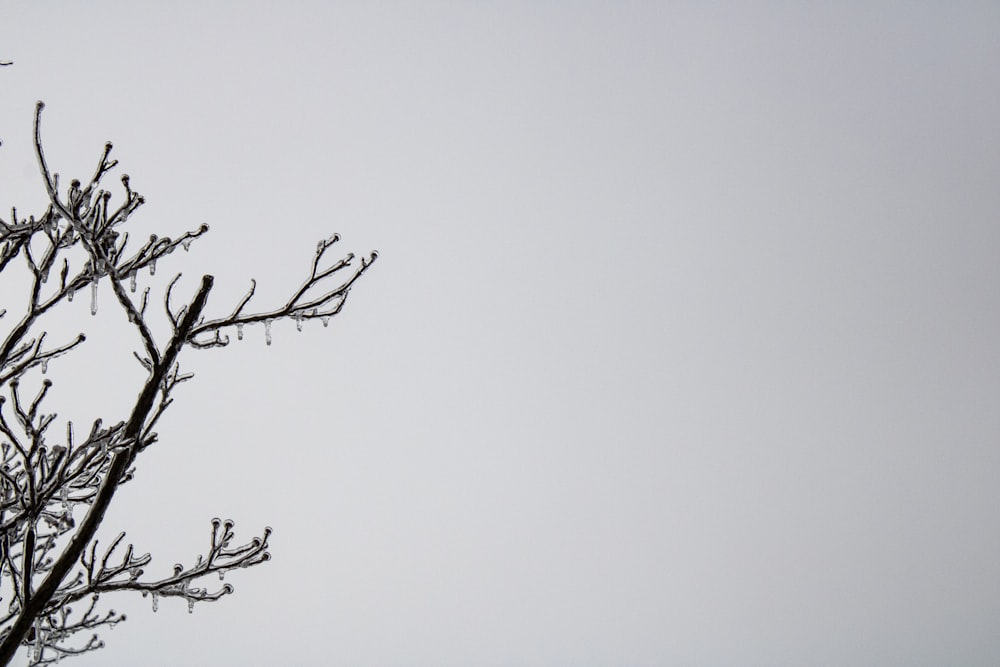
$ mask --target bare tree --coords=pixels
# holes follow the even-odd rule
[[[28,647],[30,665],[42,665],[104,646],[93,630],[125,620],[123,613],[99,610],[101,596],[116,591],[135,591],[151,598],[155,610],[158,597],[180,597],[192,608],[198,602],[217,600],[233,590],[229,583],[213,588],[196,585],[207,575],[253,566],[268,560],[269,527],[248,542],[236,542],[231,521],[212,519],[207,551],[190,567],[175,565],[173,575],[158,580],[143,576],[152,556],[137,553],[122,533],[105,546],[95,536],[116,491],[132,478],[138,456],[158,439],[154,427],[172,401],[175,388],[193,376],[180,370],[179,358],[184,349],[226,347],[233,331],[242,339],[244,325],[262,322],[270,345],[270,323],[282,319],[327,321],[341,311],[352,287],[378,257],[375,252],[355,263],[353,254],[329,261],[327,252],[340,238],[336,235],[318,242],[305,279],[283,303],[266,310],[248,310],[255,283],[226,316],[210,317],[204,313],[214,277],[206,274],[191,299],[180,304],[171,298],[180,274],[171,279],[162,297],[166,318],[160,332],[147,315],[150,288],[136,294],[136,273],[143,268],[155,272],[156,264],[180,246],[185,249],[207,231],[206,225],[175,238],[150,236],[147,241],[131,244],[125,225],[144,201],[123,174],[124,201],[113,209],[110,192],[102,188],[102,180],[118,163],[110,158],[112,144],[106,144],[93,176],[85,184],[73,179],[61,195],[58,177],[46,164],[39,132],[43,103],[37,103],[33,140],[49,203],[42,216],[19,217],[15,208],[9,221],[0,220],[0,273],[11,270],[18,256],[23,260],[30,288],[25,315],[13,323],[0,346],[0,593],[8,601],[6,611],[0,611],[0,664],[7,665],[21,646]],[[109,426],[97,418],[81,438],[67,421],[64,436],[53,433],[57,415],[44,406],[52,381],[44,376],[54,360],[84,347],[85,335],[50,345],[43,327],[48,315],[80,291],[91,290],[91,314],[96,313],[99,283],[109,283],[117,304],[137,335],[139,350],[131,352],[146,374],[130,412]]]

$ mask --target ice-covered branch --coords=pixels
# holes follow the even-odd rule
[[[269,560],[268,544],[271,528],[265,528],[263,534],[242,545],[231,547],[235,535],[233,521],[213,519],[210,547],[206,555],[198,557],[194,565],[187,568],[180,564],[175,565],[171,576],[145,582],[141,578],[152,559],[151,554],[135,555],[133,544],[129,544],[116,560],[112,560],[126,534],[121,532],[99,558],[97,550],[98,544],[96,539],[80,558],[82,569],[73,586],[61,589],[51,605],[52,610],[95,594],[122,591],[136,591],[153,597],[154,611],[159,597],[180,597],[186,599],[190,611],[196,602],[217,600],[233,591],[232,586],[226,584],[213,591],[192,584],[209,574],[216,574],[220,580],[231,570],[251,567]]]
[[[269,528],[247,543],[235,544],[232,521],[213,520],[209,548],[191,567],[176,566],[171,576],[148,580],[141,576],[153,557],[135,553],[122,534],[100,552],[96,534],[119,487],[133,477],[137,456],[158,439],[153,429],[171,404],[176,386],[194,377],[181,371],[179,357],[185,347],[222,347],[231,340],[222,331],[234,326],[239,339],[246,324],[263,322],[269,345],[271,322],[288,317],[301,329],[304,320],[320,319],[324,326],[341,311],[353,286],[378,257],[375,252],[358,260],[353,253],[330,260],[328,251],[339,239],[339,235],[319,241],[306,278],[280,306],[247,312],[257,286],[255,281],[228,316],[209,320],[203,314],[214,279],[206,274],[190,300],[179,303],[175,296],[180,274],[170,281],[162,296],[167,318],[166,326],[147,318],[150,287],[137,294],[139,271],[147,269],[153,276],[159,263],[179,247],[185,250],[209,229],[205,224],[174,238],[150,234],[145,242],[123,230],[145,201],[125,174],[120,178],[125,195],[118,204],[102,185],[117,163],[107,142],[88,181],[71,180],[62,190],[58,173],[51,171],[41,143],[42,103],[37,103],[34,120],[34,150],[48,199],[43,215],[23,217],[12,207],[9,221],[0,219],[0,272],[21,270],[27,274],[25,308],[19,320],[0,307],[0,338],[0,426],[0,595],[8,604],[0,614],[0,665],[7,665],[19,649],[28,648],[31,665],[48,664],[104,646],[96,634],[84,643],[72,640],[76,633],[113,625],[125,616],[96,610],[102,594],[131,590],[151,597],[183,597],[191,609],[197,602],[216,600],[232,592],[230,584],[208,587],[196,585],[204,576],[257,565],[268,560]],[[97,316],[99,284],[108,281],[118,307],[137,336],[136,348],[130,351],[146,372],[131,410],[114,427],[95,420],[87,438],[74,439],[72,422],[66,422],[65,439],[52,434],[57,414],[44,408],[53,384],[47,375],[51,361],[80,348],[86,339],[83,334],[54,346],[46,342],[46,317],[81,291],[90,292],[90,314]]]
[[[367,257],[362,257],[357,265],[353,264],[355,257],[352,252],[328,266],[321,268],[321,262],[328,248],[339,240],[339,234],[319,242],[312,262],[310,274],[281,307],[245,315],[244,309],[255,294],[256,282],[251,279],[251,287],[229,316],[200,323],[192,331],[188,341],[196,348],[225,347],[230,341],[229,337],[221,335],[221,329],[235,326],[239,340],[243,338],[243,328],[246,324],[264,322],[268,344],[270,344],[270,326],[273,321],[289,318],[295,320],[300,331],[303,320],[320,319],[326,327],[330,318],[338,314],[345,304],[351,288],[379,256],[375,250]],[[319,289],[327,279],[348,267],[354,268],[347,278],[332,288],[326,287]],[[209,334],[211,338],[197,338]]]

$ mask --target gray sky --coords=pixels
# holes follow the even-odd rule
[[[136,234],[177,235],[206,221],[212,233],[143,281],[156,287],[180,270],[188,293],[206,271],[219,280],[208,311],[227,313],[255,276],[262,308],[284,298],[303,278],[318,239],[340,231],[343,249],[382,254],[331,327],[277,325],[269,348],[259,327],[228,349],[185,354],[197,381],[182,386],[152,448],[104,523],[105,537],[124,529],[161,575],[206,549],[211,516],[233,517],[241,537],[273,525],[273,563],[229,577],[237,594],[188,614],[181,601],[109,600],[130,619],[103,636],[109,646],[75,665],[741,665],[994,665],[1000,662],[1000,316],[1000,7],[990,2],[908,3],[388,3],[2,2],[0,91],[0,208],[40,211],[45,199],[29,144],[34,101],[46,101],[43,131],[49,161],[65,178],[89,176],[106,139],[148,203],[134,220]],[[51,365],[60,415],[120,420],[142,376],[107,292],[96,319],[80,298],[57,325],[97,333],[83,351]]]

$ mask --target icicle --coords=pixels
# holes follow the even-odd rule
[[[238,340],[243,340],[243,323],[237,323],[236,327],[237,329],[237,336]]]
[[[322,325],[323,323],[324,328],[328,327],[329,321],[330,321],[330,317],[329,315],[325,315],[321,317]]]
[[[91,312],[92,316],[97,314],[97,303],[98,283],[97,279],[91,282]]]
[[[302,332],[302,318],[299,314],[294,318],[296,322],[296,328],[298,332]]]
[[[36,660],[41,661],[43,654],[43,649],[41,625],[41,621],[36,618],[34,626],[35,632],[35,654]]]
[[[195,603],[193,599],[189,598],[188,598],[187,602],[188,606],[188,613],[191,614],[193,613],[194,605]]]
[[[151,594],[152,606],[152,611],[155,613],[158,609],[158,595],[154,590]]]
[[[47,371],[48,363],[48,359],[46,358],[41,361],[41,373],[46,375]]]
[[[101,455],[106,456],[108,452],[108,437],[101,438]]]
[[[150,273],[151,276],[155,275],[156,267],[156,258],[154,258],[150,261],[149,265]]]
[[[135,293],[137,289],[137,272],[134,270],[129,273],[129,287],[131,293]]]
[[[265,330],[266,345],[271,345],[272,342],[271,327],[272,320],[268,319],[264,320]]]
[[[192,240],[189,238],[187,239],[182,240],[182,246],[185,252],[189,251],[189,250]]]
[[[225,577],[225,573],[223,570],[219,570],[218,572],[218,576],[220,581],[223,581]]]
[[[68,301],[71,302],[73,301],[75,290],[72,288],[70,288],[67,294]]]

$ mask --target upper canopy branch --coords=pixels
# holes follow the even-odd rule
[[[255,294],[256,281],[251,280],[251,288],[227,317],[201,322],[191,331],[189,341],[194,347],[201,348],[225,346],[229,343],[229,337],[221,335],[221,329],[232,326],[241,327],[247,323],[266,322],[284,318],[292,318],[298,322],[311,319],[320,319],[325,323],[343,308],[351,288],[376,260],[378,256],[377,251],[372,251],[369,257],[362,257],[358,265],[353,265],[355,256],[352,252],[325,268],[321,268],[320,263],[328,248],[339,240],[339,234],[319,242],[312,262],[310,274],[299,288],[294,291],[283,306],[267,311],[244,314],[244,309]],[[337,286],[312,296],[308,294],[327,279],[346,268],[356,266],[352,274]],[[212,338],[197,340],[201,334],[213,334]]]

